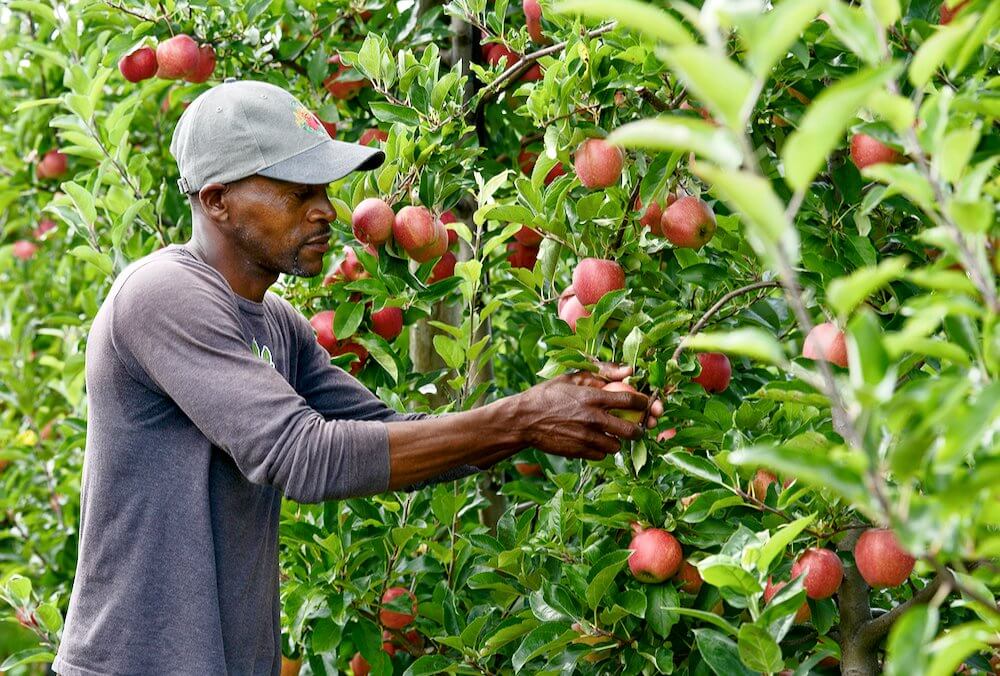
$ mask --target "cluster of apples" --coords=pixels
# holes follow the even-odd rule
[[[484,60],[492,66],[510,67],[521,60],[522,56],[508,47],[504,44],[484,42],[481,46],[482,53]],[[542,33],[541,23],[542,11],[538,0],[523,0],[522,6],[525,16],[525,24],[532,41],[539,45],[547,44],[549,41]],[[519,81],[526,82],[542,80],[541,66],[537,62],[531,65],[520,77]],[[484,31],[482,37],[485,41],[487,37]]]
[[[148,46],[140,46],[119,59],[118,68],[127,81],[134,83],[154,77],[173,80],[182,79],[192,83],[203,83],[211,77],[216,65],[216,56],[213,46],[206,44],[199,46],[195,40],[186,34],[178,34],[160,43],[155,50]]]
[[[27,261],[34,257],[38,249],[38,245],[34,241],[27,239],[21,239],[14,242],[11,250],[13,256],[23,261]],[[35,240],[42,240],[47,232],[54,230],[58,225],[50,219],[42,219],[38,224],[33,233]]]
[[[379,612],[380,623],[387,629],[383,633],[383,649],[391,658],[397,651],[397,645],[410,649],[420,649],[423,645],[423,639],[416,630],[412,630],[403,635],[401,644],[397,644],[394,634],[391,630],[402,630],[414,621],[418,612],[417,600],[413,593],[402,587],[393,587],[386,590],[382,597],[383,608]],[[350,666],[353,671],[354,676],[368,676],[371,668],[369,662],[357,651],[350,661]],[[410,597],[412,612],[402,612],[388,609],[383,607],[396,599],[405,596]]]

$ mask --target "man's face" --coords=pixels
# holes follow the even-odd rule
[[[327,185],[308,185],[287,182],[255,175],[229,184],[227,204],[232,226],[231,232],[242,252],[256,264],[271,272],[306,277],[318,275],[323,271],[323,258],[331,233],[330,224],[335,218],[335,211],[327,196]],[[321,238],[325,246],[315,244]]]

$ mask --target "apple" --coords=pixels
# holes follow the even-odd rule
[[[198,49],[198,61],[196,67],[184,78],[191,83],[202,83],[208,80],[213,73],[216,65],[216,55],[212,45],[201,45]]]
[[[663,209],[661,205],[654,199],[643,212],[639,220],[640,225],[650,228],[653,234],[661,234],[659,227]],[[637,196],[635,204],[635,208],[638,212],[643,210],[643,205],[641,199]]]
[[[542,243],[543,235],[535,230],[523,225],[520,230],[514,234],[514,238],[523,245],[536,247]]]
[[[379,246],[392,238],[394,225],[396,217],[391,208],[383,199],[373,197],[365,199],[357,205],[352,213],[352,231],[359,242]]]
[[[373,332],[381,336],[386,340],[391,342],[402,332],[403,326],[403,313],[401,308],[397,307],[386,307],[371,314],[371,323]]]
[[[540,463],[514,462],[514,468],[521,476],[528,477],[542,477],[544,474]]]
[[[346,281],[355,281],[370,277],[369,273],[365,270],[353,249],[349,247],[345,247],[345,254],[344,259],[338,269]]]
[[[158,68],[156,53],[153,49],[147,46],[142,46],[123,56],[118,63],[118,68],[125,79],[130,82],[135,83],[155,76]]]
[[[518,154],[518,164],[522,172],[526,175],[530,176],[537,161],[538,153],[524,149]],[[565,174],[565,170],[562,164],[555,164],[546,176],[543,182],[547,186],[560,176]]]
[[[674,576],[679,569],[683,558],[681,546],[672,533],[656,528],[649,528],[634,535],[629,546],[630,554],[628,562],[632,575],[641,582],[652,583],[659,583]]]
[[[393,235],[397,243],[408,253],[433,245],[437,237],[435,226],[436,221],[428,209],[421,206],[405,206],[395,216],[392,229]]]
[[[380,610],[379,615],[380,620],[383,626],[392,629],[401,629],[413,622],[418,611],[417,600],[413,593],[402,587],[393,587],[386,590],[382,597],[381,601],[383,605],[389,604],[395,599],[405,595],[410,597],[412,605],[412,614],[390,610],[384,608]]]
[[[446,225],[457,222],[457,219],[451,210],[446,210],[441,215],[439,219],[442,223]],[[451,247],[455,245],[458,241],[458,232],[450,228],[447,228],[448,238],[448,246]]]
[[[324,128],[327,132],[330,138],[336,138],[337,130],[336,122],[329,122],[325,120],[321,119],[317,117]]]
[[[11,249],[13,256],[23,261],[27,261],[33,257],[37,251],[37,245],[30,241],[21,239],[14,242]]]
[[[538,247],[534,246],[527,246],[518,241],[507,243],[507,260],[513,268],[533,269],[536,262],[539,251]]]
[[[57,228],[57,224],[53,221],[49,219],[42,219],[38,224],[33,234],[36,239],[40,239],[48,232]]]
[[[675,428],[669,428],[664,430],[657,435],[656,440],[657,442],[664,443],[674,438],[677,432]]]
[[[454,275],[455,268],[457,261],[455,254],[451,251],[446,251],[434,266],[428,278],[427,283],[430,284],[446,279]]]
[[[848,367],[848,359],[845,334],[830,321],[814,326],[807,336],[803,344],[802,355],[806,358],[814,360],[822,360],[830,362],[844,368]]]
[[[609,413],[624,420],[638,424],[642,421],[645,416],[645,412],[633,409],[610,409]],[[624,382],[618,381],[614,381],[605,385],[602,389],[609,392],[639,392],[634,387]]]
[[[751,482],[751,492],[753,496],[762,501],[764,500],[767,494],[768,487],[772,484],[776,483],[777,479],[776,475],[769,471],[764,469],[758,469]]]
[[[367,350],[362,346],[351,341],[339,341],[333,331],[333,326],[335,315],[333,310],[324,310],[311,317],[310,322],[316,332],[318,343],[333,357],[339,356],[351,352],[359,358],[350,364],[350,373],[354,375],[361,370],[368,356]]]
[[[36,166],[36,177],[39,179],[45,179],[58,178],[62,176],[66,173],[68,166],[68,160],[67,156],[56,149],[46,151],[41,160]]]
[[[851,160],[859,170],[872,165],[883,163],[899,163],[905,159],[901,154],[873,137],[865,134],[855,134],[850,140],[850,152]]]
[[[526,21],[526,28],[533,42],[537,44],[545,44],[547,41],[542,33],[541,23],[542,11],[538,0],[522,0],[522,8],[524,12]]]
[[[684,560],[675,578],[680,581],[679,587],[681,591],[694,595],[698,594],[703,584],[703,580],[697,567]]]
[[[160,43],[156,50],[156,57],[158,66],[157,77],[164,79],[180,79],[194,74],[200,63],[200,53],[197,43],[189,36],[185,34],[179,34]]]
[[[660,228],[661,234],[677,247],[699,249],[713,238],[717,227],[714,213],[707,203],[694,196],[684,196],[676,200],[663,211],[660,222]]]
[[[708,110],[703,107],[692,105],[686,98],[678,107],[682,110],[696,112],[704,120],[714,125],[718,125]]]
[[[771,578],[769,577],[766,584],[763,596],[765,604],[769,603],[772,599],[788,582],[782,581],[772,584]],[[795,623],[803,623],[808,621],[811,617],[811,609],[805,601],[797,611],[794,620]]]
[[[625,278],[624,271],[618,263],[611,260],[592,258],[585,258],[577,264],[572,276],[576,297],[584,305],[591,305],[598,302],[605,295],[610,292],[625,288]]]
[[[856,543],[854,552],[856,565],[862,577],[872,588],[883,588],[896,587],[904,583],[909,577],[914,567],[915,559],[903,550],[893,532],[888,529],[869,529],[862,534]]]
[[[370,145],[372,141],[379,142],[385,142],[388,138],[387,132],[377,128],[370,128],[363,131],[357,142],[357,143],[365,146]]]
[[[413,260],[422,263],[444,256],[448,249],[448,232],[444,224],[438,219],[433,219],[433,232],[434,238],[429,244],[421,248],[406,251]]]
[[[521,56],[503,44],[493,43],[486,53],[486,61],[493,66],[501,65],[501,60],[506,59],[505,64],[502,65],[505,69],[511,66],[520,60]]]
[[[815,600],[829,598],[838,590],[843,578],[843,565],[835,552],[824,548],[809,548],[792,565],[791,574],[793,578],[805,574],[804,586],[808,597]]]
[[[543,75],[540,66],[537,62],[533,64],[520,76],[519,81],[525,82],[536,81],[543,79]]]
[[[949,24],[955,16],[964,6],[968,4],[968,0],[964,0],[956,4],[950,8],[948,6],[952,0],[944,0],[941,4],[939,9],[940,15],[940,24],[945,25]]]
[[[721,393],[728,388],[731,378],[731,365],[727,356],[720,353],[699,353],[697,357],[702,369],[698,376],[693,378],[693,382],[699,383],[709,393]]]
[[[574,158],[574,168],[581,183],[588,188],[599,188],[608,187],[619,182],[622,174],[624,162],[624,155],[622,149],[602,139],[592,138],[586,140],[577,148]]]
[[[298,676],[301,669],[302,663],[301,657],[293,659],[282,655],[280,676]]]
[[[339,282],[344,281],[342,275],[338,269],[327,274],[323,279],[321,285],[324,287],[333,285]]]
[[[354,676],[368,676],[370,672],[370,665],[361,654],[360,652],[356,652],[350,661],[349,666]]]
[[[575,333],[577,322],[580,318],[587,317],[591,315],[590,311],[585,308],[574,294],[563,303],[558,311],[559,318],[566,322]]]
[[[323,82],[323,85],[334,98],[345,100],[356,96],[359,91],[367,85],[366,80],[340,80],[341,75],[350,70],[347,66],[343,64],[339,54],[335,54],[328,59],[328,63],[337,66],[337,70],[326,78]]]

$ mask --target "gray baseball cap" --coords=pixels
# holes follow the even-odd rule
[[[176,160],[180,174],[177,185],[183,193],[195,193],[208,183],[226,183],[257,174],[271,178],[303,184],[325,184],[342,178],[353,171],[375,169],[384,162],[385,153],[375,148],[333,140],[317,117],[284,89],[265,82],[228,78],[198,96],[182,114],[173,133],[170,151]]]

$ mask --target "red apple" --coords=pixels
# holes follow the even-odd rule
[[[427,283],[430,284],[452,277],[454,274],[457,259],[454,253],[450,251],[446,251],[434,266],[428,278]]]
[[[643,411],[632,409],[610,409],[609,413],[624,420],[638,424],[642,421],[645,416]],[[624,382],[618,381],[613,381],[603,386],[602,390],[610,392],[639,392],[634,387]]]
[[[328,59],[328,64],[333,64],[337,66],[337,70],[324,80],[323,85],[334,98],[341,99],[349,99],[355,96],[368,83],[364,80],[340,80],[341,75],[350,70],[347,66],[343,64],[339,54],[335,54]]]
[[[281,660],[281,667],[280,676],[298,676],[301,669],[302,662],[302,658],[290,658],[282,655]]]
[[[446,225],[457,222],[458,220],[450,210],[446,210],[441,215],[439,220]],[[448,238],[448,246],[451,247],[455,245],[458,241],[458,233],[454,230],[450,228],[447,228]]]
[[[637,533],[632,539],[628,549],[632,551],[628,560],[630,570],[634,577],[642,582],[651,583],[659,583],[674,576],[677,572],[684,557],[680,544],[671,533],[657,528],[650,528]]]
[[[360,652],[356,652],[350,661],[349,666],[354,676],[369,676],[370,672],[370,665],[361,654]]]
[[[659,229],[662,212],[662,207],[654,198],[638,220],[641,226],[650,228],[653,234],[662,234]],[[643,207],[641,199],[637,196],[635,206],[635,210],[642,211]]]
[[[184,78],[189,82],[194,83],[202,83],[208,80],[213,73],[216,65],[216,55],[211,45],[200,45],[199,52],[198,63],[191,73]]]
[[[692,196],[684,196],[669,205],[662,215],[660,223],[661,234],[677,247],[698,249],[711,240],[715,233],[717,227],[713,211],[704,201]]]
[[[574,165],[578,178],[586,188],[597,188],[608,187],[619,182],[622,174],[624,162],[624,155],[621,148],[613,145],[602,139],[591,138],[584,141],[575,152]]]
[[[392,230],[396,242],[408,253],[430,246],[435,242],[437,235],[435,228],[436,220],[427,208],[420,206],[405,206],[395,216]]]
[[[55,222],[49,219],[42,219],[38,224],[33,234],[36,239],[40,239],[48,232],[56,229],[57,225]]]
[[[896,587],[902,584],[910,577],[916,560],[903,550],[893,532],[888,529],[869,529],[862,534],[855,545],[855,560],[860,574],[871,587],[878,588]]]
[[[676,428],[668,428],[659,433],[656,438],[656,442],[664,443],[674,438],[677,433]]]
[[[344,259],[340,265],[339,270],[343,277],[347,281],[355,281],[371,277],[364,268],[353,249],[349,247],[345,247],[345,254]]]
[[[580,302],[574,293],[567,297],[565,301],[561,300],[559,305],[558,314],[559,318],[566,322],[575,333],[577,322],[580,318],[591,316],[591,314]],[[567,290],[573,289],[571,285]]]
[[[513,268],[533,269],[536,261],[539,250],[538,247],[531,246],[527,246],[517,241],[507,243],[507,260]]]
[[[379,246],[392,238],[394,225],[396,217],[391,208],[384,200],[372,197],[361,201],[355,208],[352,214],[352,231],[359,242]]]
[[[371,314],[371,323],[373,332],[379,335],[389,342],[393,341],[402,332],[403,326],[403,313],[401,308],[397,307],[386,307]]]
[[[413,260],[422,263],[444,256],[448,249],[448,231],[444,224],[438,219],[434,219],[433,226],[433,231],[434,239],[426,246],[418,249],[406,251]]]
[[[848,367],[848,356],[844,333],[831,322],[826,322],[813,327],[804,341],[802,355],[806,358],[814,360],[825,360],[844,368]]]
[[[586,258],[578,263],[573,273],[573,285],[577,297],[582,305],[591,305],[598,302],[605,295],[610,292],[625,288],[625,278],[624,271],[618,263],[611,260],[591,258]]]
[[[694,595],[698,594],[703,584],[703,580],[697,568],[684,559],[675,579],[680,581],[679,587],[681,591]]]
[[[766,498],[767,492],[769,486],[777,482],[777,477],[770,471],[763,469],[758,469],[751,482],[752,495],[762,501]]]
[[[179,34],[160,43],[156,50],[156,57],[158,66],[157,77],[164,79],[180,79],[193,74],[199,66],[200,54],[197,43],[189,36],[185,34]]]
[[[829,598],[838,590],[843,578],[843,566],[837,554],[829,549],[819,548],[812,548],[806,550],[796,561],[792,566],[791,573],[792,579],[804,573],[805,577],[804,585],[808,597],[815,600]]]
[[[39,163],[36,166],[36,177],[39,179],[45,179],[58,178],[62,176],[66,173],[68,166],[68,157],[55,148],[46,152]]]
[[[365,146],[370,145],[372,141],[379,142],[385,142],[388,138],[387,132],[377,128],[369,128],[364,131],[359,138],[357,143]]]
[[[731,379],[731,365],[727,356],[720,353],[699,353],[698,357],[701,367],[701,371],[698,376],[691,380],[702,385],[707,393],[721,393],[727,389]]]
[[[873,137],[865,134],[855,134],[850,140],[850,154],[852,161],[859,170],[872,165],[883,163],[899,163],[904,159],[901,154]]]
[[[329,122],[325,120],[320,119],[317,117],[324,128],[327,132],[330,138],[336,138],[337,131],[337,127],[336,122]]]
[[[542,33],[541,23],[542,11],[538,0],[522,0],[522,8],[524,12],[526,20],[526,28],[533,42],[537,44],[545,44],[547,41]]]
[[[956,4],[950,8],[948,6],[952,0],[944,0],[941,4],[939,9],[940,15],[940,24],[945,25],[949,24],[955,16],[964,6],[968,4],[968,0],[964,0]]]
[[[135,83],[155,76],[158,68],[155,50],[147,46],[142,46],[123,56],[118,63],[119,70],[126,80]]]
[[[489,64],[493,66],[501,65],[501,61],[506,58],[503,68],[505,69],[511,66],[520,60],[520,55],[509,48],[506,45],[493,43],[486,54],[486,59]]]
[[[542,234],[526,226],[522,226],[518,232],[514,234],[514,238],[523,245],[528,246],[536,246],[540,245],[543,239]]]
[[[21,260],[26,261],[32,258],[35,254],[37,250],[37,245],[30,241],[21,239],[14,242],[11,249],[13,256]]]
[[[765,604],[769,603],[772,599],[788,582],[782,581],[773,584],[769,576],[764,592],[763,597]],[[808,621],[811,617],[811,609],[805,601],[797,611],[794,620],[795,623],[803,623]]]
[[[333,357],[339,356],[351,352],[359,357],[350,364],[350,373],[355,374],[360,371],[368,357],[368,352],[364,347],[351,341],[339,341],[332,330],[335,316],[333,311],[326,310],[318,313],[311,318],[310,322],[316,332],[319,344]]]
[[[523,149],[518,156],[518,164],[522,172],[526,175],[530,176],[537,161],[538,157],[538,153],[529,150]],[[565,174],[565,170],[562,164],[556,164],[550,169],[543,182],[547,186],[560,176]]]
[[[412,614],[384,609],[380,610],[379,616],[382,624],[386,627],[392,629],[401,629],[413,622],[418,611],[417,601],[415,595],[406,589],[401,587],[391,587],[383,595],[381,600],[383,605],[391,603],[396,598],[406,595],[410,597],[412,605]]]
[[[538,463],[516,462],[514,464],[514,468],[521,476],[528,477],[542,477],[543,473],[542,466]]]

